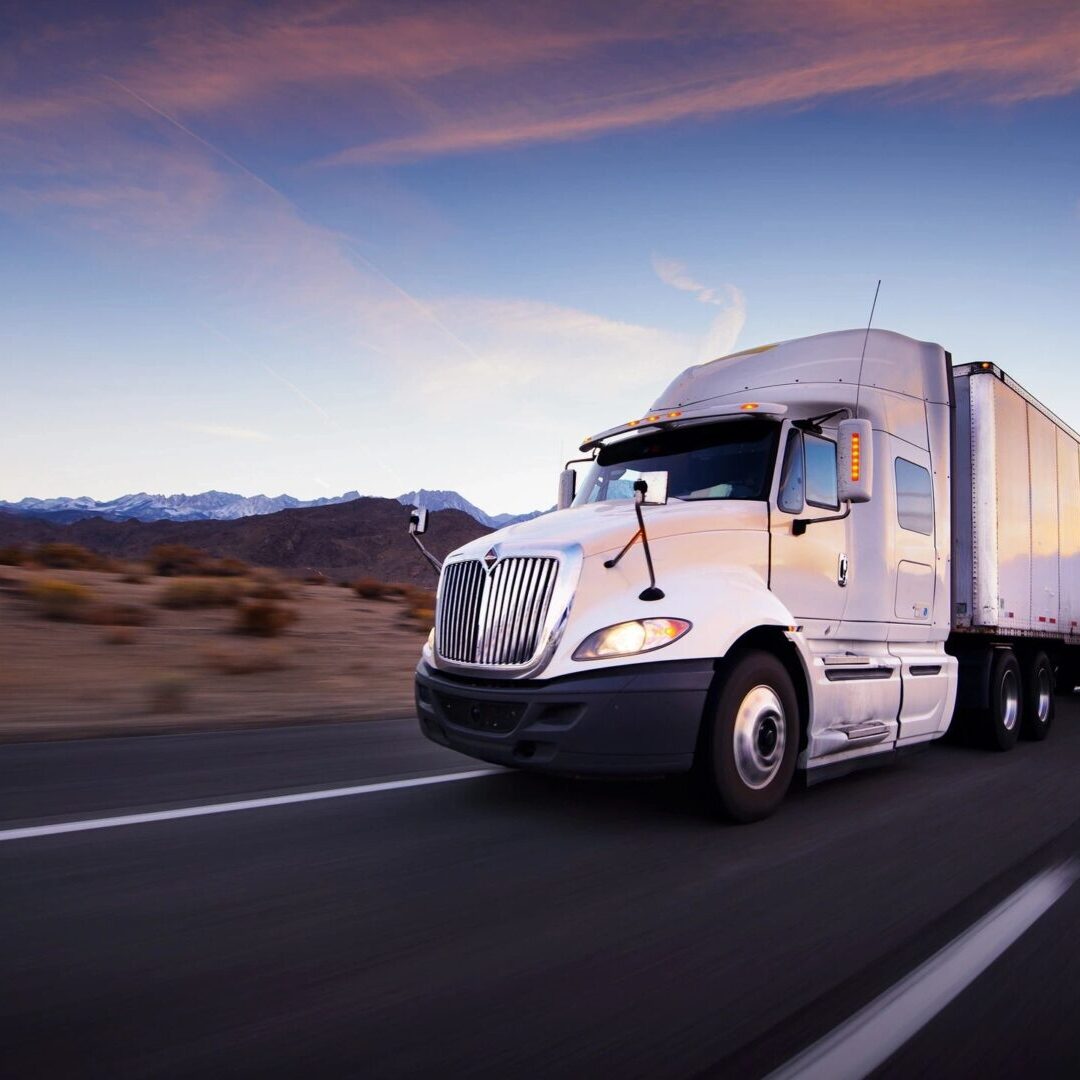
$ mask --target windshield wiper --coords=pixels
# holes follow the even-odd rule
[[[638,523],[638,529],[617,556],[604,562],[604,566],[609,569],[615,568],[640,535],[643,547],[650,580],[650,585],[638,595],[641,601],[656,601],[664,598],[664,592],[657,587],[653,563],[641,507],[648,488],[647,482],[640,479],[634,482],[634,507]]]

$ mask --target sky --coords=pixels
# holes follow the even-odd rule
[[[861,0],[479,2],[173,3],[9,3],[0,18],[0,499],[215,489],[314,498],[350,490],[389,497],[418,487],[455,489],[489,512],[522,512],[553,503],[558,471],[586,435],[643,413],[680,369],[738,348],[865,324],[877,279],[883,279],[874,325],[944,344],[958,362],[992,360],[1080,428],[1080,8],[1071,0],[908,0],[900,5]]]

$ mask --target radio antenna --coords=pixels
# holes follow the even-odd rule
[[[882,280],[880,278],[877,283],[864,338],[858,373],[857,386],[857,392],[855,408],[855,418],[858,419],[859,413],[859,403],[861,395],[862,375],[869,335],[872,324]]]

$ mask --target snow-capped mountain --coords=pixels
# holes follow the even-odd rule
[[[405,505],[421,507],[429,510],[456,509],[465,512],[481,523],[495,529],[511,524],[532,519],[546,511],[536,511],[519,515],[506,514],[490,515],[481,510],[455,491],[421,489],[398,496],[398,501]]]
[[[71,498],[64,497],[44,499],[25,498],[15,503],[0,501],[0,510],[25,516],[38,517],[60,522],[67,522],[95,517],[117,520],[133,519],[143,521],[174,520],[230,520],[289,509],[349,502],[360,497],[356,490],[336,497],[304,501],[285,494],[274,497],[263,495],[248,496],[212,490],[197,494],[160,495],[143,492],[121,496],[113,500],[99,501],[86,496]]]
[[[250,496],[212,490],[197,494],[160,495],[143,492],[121,496],[113,500],[101,501],[88,497],[24,498],[16,502],[0,501],[0,510],[26,517],[34,517],[62,524],[92,518],[115,520],[161,521],[232,520],[291,509],[323,506],[350,502],[361,497],[358,491],[347,492],[340,496],[303,500],[284,494],[272,497],[261,494]],[[479,522],[493,528],[530,518],[537,514],[489,516],[455,492],[422,490],[401,495],[397,500],[405,505],[421,505],[431,510],[450,508],[462,510]]]

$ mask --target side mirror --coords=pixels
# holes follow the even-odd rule
[[[414,508],[410,516],[409,527],[409,533],[414,536],[423,534],[427,531],[428,510],[423,508]]]
[[[643,473],[641,478],[633,484],[635,492],[641,495],[640,502],[646,505],[663,505],[667,503],[668,474],[665,470],[656,472]]]
[[[841,501],[853,503],[864,503],[871,500],[873,484],[873,450],[871,421],[864,419],[850,419],[840,422],[839,427],[837,463],[838,479],[838,493]]]
[[[558,486],[557,509],[561,510],[569,508],[573,503],[576,493],[577,474],[575,470],[568,468],[560,472]]]

